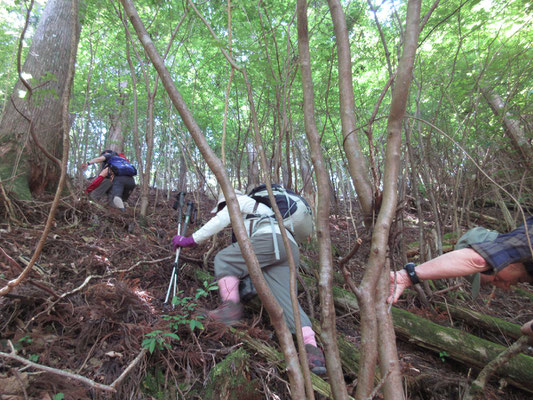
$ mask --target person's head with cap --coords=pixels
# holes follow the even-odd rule
[[[211,211],[212,214],[216,214],[226,206],[226,202],[225,197],[223,192],[221,192],[218,196],[217,204]],[[245,195],[239,190],[235,189],[234,191],[236,195],[236,196],[240,196]]]

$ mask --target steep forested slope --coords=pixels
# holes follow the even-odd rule
[[[105,398],[174,398],[197,399],[220,398],[225,390],[241,396],[227,398],[290,398],[280,356],[272,356],[271,349],[280,351],[268,318],[255,301],[246,306],[245,319],[235,330],[197,318],[202,309],[218,305],[217,291],[208,293],[212,271],[210,243],[182,252],[178,282],[179,298],[175,307],[162,304],[167,290],[174,253],[168,244],[177,227],[177,212],[171,207],[175,199],[153,189],[150,198],[150,215],[144,223],[138,219],[135,195],[126,214],[104,208],[83,198],[77,202],[67,199],[62,202],[50,236],[29,279],[1,299],[0,320],[1,352],[0,383],[2,398],[55,398],[63,392],[66,399]],[[478,300],[469,299],[468,283],[461,281],[462,286],[448,285],[451,289],[433,297],[445,306],[432,310],[422,307],[413,292],[407,295],[399,307],[440,325],[458,329],[506,346],[514,340],[512,334],[479,326],[450,311],[453,304],[519,324],[529,319],[533,291],[505,293],[483,289]],[[479,370],[454,360],[451,351],[426,350],[403,334],[399,338],[399,355],[409,398],[432,399],[459,398]],[[42,229],[49,207],[48,198],[36,203],[12,202],[19,223],[5,220],[0,224],[0,286],[17,275],[31,256]],[[357,355],[360,339],[356,304],[344,295],[337,305],[337,319],[346,381],[353,390],[357,381],[356,364],[348,360]],[[318,300],[314,278],[317,272],[315,244],[311,244],[302,251],[300,301],[309,314],[318,319]],[[351,216],[340,213],[330,219],[337,260],[346,255],[356,243]],[[485,399],[527,399],[531,393],[503,384],[505,380],[491,380]],[[204,194],[188,194],[199,206],[198,220],[191,231],[207,219],[214,202]],[[368,241],[363,238],[362,244],[350,261],[360,270],[368,251]],[[231,239],[227,230],[215,243],[217,250]],[[402,233],[408,237],[417,238],[416,228],[407,224]],[[130,365],[130,371],[116,383],[117,395],[106,392]],[[20,369],[24,362],[15,359],[14,352],[27,363],[34,362],[41,366]],[[339,273],[335,280],[339,289],[347,287]],[[355,214],[356,228],[361,229],[361,219]],[[231,378],[228,383],[222,378],[228,371]],[[54,368],[55,372],[45,372],[42,366]],[[68,378],[68,374],[78,374],[77,379]],[[203,257],[209,254],[211,258],[206,264]],[[92,382],[82,382],[79,376],[87,378]],[[2,202],[1,215],[7,215]]]

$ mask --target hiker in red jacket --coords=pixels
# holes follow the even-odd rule
[[[123,154],[119,154],[111,150],[105,150],[98,156],[87,162],[82,164],[82,169],[85,170],[90,165],[97,163],[103,163],[99,175],[89,186],[85,191],[94,200],[99,200],[106,196],[108,204],[122,211],[125,211],[124,203],[129,197],[135,186],[135,182],[133,177],[137,173],[136,169],[132,166]]]

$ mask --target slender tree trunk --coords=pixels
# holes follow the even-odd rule
[[[21,78],[16,85],[7,104],[0,123],[0,180],[7,182],[6,188],[14,192],[21,198],[29,199],[33,195],[40,195],[46,190],[56,189],[60,175],[60,160],[63,149],[62,143],[61,100],[65,89],[70,56],[72,38],[75,37],[74,50],[79,42],[79,25],[75,35],[71,35],[74,28],[70,17],[73,5],[71,0],[49,0],[38,24],[24,65],[19,72],[32,76],[27,80]],[[18,96],[22,91],[26,94],[23,99]]]
[[[147,117],[145,138],[146,148],[146,155],[141,190],[141,199],[140,214],[142,217],[146,217],[149,199],[149,185],[152,166],[152,159],[154,140],[154,104],[158,83],[158,78],[156,78],[153,91],[151,94],[148,81],[147,79],[146,86],[147,92],[150,93],[147,105]]]
[[[349,169],[363,214],[367,225],[371,224],[373,213],[373,195],[372,190],[367,173],[368,169],[357,139],[357,126],[355,112],[355,105],[353,84],[350,46],[344,13],[339,0],[328,0],[328,2],[334,26],[338,56],[340,111],[342,129],[344,150],[347,156]]]
[[[312,173],[312,167],[306,157],[307,155],[306,153],[307,147],[305,144],[303,139],[298,139],[296,142],[296,150],[298,158],[299,164],[299,169],[302,182],[302,191],[305,197],[310,203],[314,210],[316,204],[315,193],[313,182]]]
[[[481,90],[483,95],[493,112],[501,121],[504,127],[506,133],[511,140],[513,145],[517,148],[522,157],[522,159],[527,166],[531,168],[533,161],[533,147],[529,144],[528,139],[520,126],[519,122],[513,119],[506,110],[506,106],[501,97],[488,88],[482,88]]]
[[[321,149],[320,140],[315,120],[313,83],[311,73],[306,0],[297,0],[297,7],[298,46],[304,105],[304,118],[306,135],[311,148],[311,155],[317,179],[318,193],[316,222],[319,247],[320,270],[319,287],[321,310],[321,323],[322,331],[321,335],[325,348],[327,368],[334,399],[347,399],[348,395],[344,379],[336,337],[335,311],[332,292],[333,261],[331,251],[331,238],[329,229],[330,189],[330,183]]]
[[[125,97],[124,93],[120,93],[116,101],[116,105],[117,109],[111,118],[111,129],[110,129],[107,143],[106,148],[114,151],[118,153],[123,153],[124,149],[124,139],[123,124],[125,112],[125,108],[124,105],[125,101]]]
[[[384,320],[383,305],[384,295],[376,296],[379,279],[386,280],[380,287],[381,291],[388,286],[388,268],[383,272],[386,262],[388,239],[397,204],[397,184],[399,175],[401,154],[401,137],[402,123],[405,112],[418,40],[421,0],[408,0],[407,17],[403,53],[400,59],[387,127],[387,142],[383,186],[383,200],[373,233],[369,261],[361,284],[356,293],[361,307],[361,333],[363,346],[362,351],[361,370],[365,375],[359,377],[356,395],[358,399],[367,398],[372,391],[378,344],[376,339],[379,331],[380,347],[380,365],[383,376],[387,376],[383,389],[386,399],[404,399],[401,376],[392,326],[392,322]],[[376,307],[376,301],[381,302]],[[380,315],[378,319],[376,313]]]
[[[254,144],[250,142],[246,144],[247,149],[248,149],[247,153],[248,157],[248,191],[259,185],[260,181],[259,170],[259,162],[258,158],[257,153],[253,145]]]

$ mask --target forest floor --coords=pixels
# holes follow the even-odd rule
[[[0,399],[168,399],[205,399],[213,367],[235,350],[245,346],[239,335],[219,324],[201,320],[196,317],[200,308],[215,308],[218,304],[218,294],[203,287],[214,282],[199,277],[199,270],[212,275],[212,256],[230,241],[229,229],[218,235],[214,251],[210,251],[210,243],[182,251],[177,282],[179,302],[173,307],[164,304],[175,254],[169,243],[177,228],[178,214],[172,207],[175,194],[168,200],[162,192],[152,191],[147,220],[138,219],[137,189],[125,214],[86,200],[61,200],[53,226],[35,266],[26,280],[0,299],[0,374]],[[398,339],[398,349],[409,399],[460,399],[479,370],[452,360],[443,355]],[[51,197],[35,202],[11,201],[12,215],[17,221],[9,219],[5,200],[0,201],[0,289],[19,274],[32,256],[43,231],[51,204]],[[469,299],[467,282],[443,296],[448,301],[518,324],[531,320],[531,300],[514,291],[506,292],[482,287],[480,296],[475,300]],[[273,363],[249,349],[247,376],[253,391],[236,394],[236,399],[289,399],[288,376]],[[355,242],[355,224],[363,238],[360,218],[341,214],[330,217],[335,260],[349,253]],[[244,320],[236,329],[280,350],[265,311],[258,312],[247,306]],[[530,399],[531,394],[493,379],[486,388],[484,399]],[[414,292],[401,298],[398,306],[443,325],[450,325],[451,318],[444,313],[435,314],[423,309]],[[359,314],[338,312],[338,331],[357,346],[359,342]],[[199,205],[198,218],[188,231],[193,231],[207,221],[215,201],[204,196],[188,194]],[[366,240],[348,265],[358,283],[370,246]],[[507,346],[512,340],[457,321],[455,327]],[[307,272],[317,271],[318,250],[312,244],[302,251],[302,261]],[[315,292],[300,297],[301,306],[311,315],[319,319],[319,299]],[[132,367],[116,387],[118,392],[112,395],[96,386],[112,384],[128,367]],[[418,226],[405,225],[403,234],[407,243],[418,240]],[[356,379],[355,371],[345,371],[349,390],[354,390]],[[28,367],[14,357],[20,357],[37,365]],[[88,381],[70,378],[68,374],[85,377]],[[395,265],[401,265],[399,256],[394,256]],[[39,366],[46,366],[56,370],[47,372]],[[203,322],[203,329],[190,327]],[[342,277],[335,282],[344,288]],[[210,255],[207,264],[203,259],[206,254]]]

